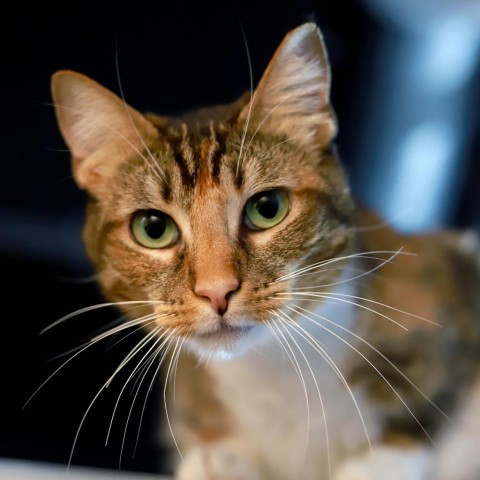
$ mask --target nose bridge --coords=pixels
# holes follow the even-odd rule
[[[214,310],[222,314],[228,309],[228,297],[239,288],[240,282],[239,274],[235,260],[234,244],[228,233],[226,209],[223,202],[204,200],[192,217],[192,228],[194,235],[194,241],[192,247],[192,256],[193,290],[196,295],[209,300]]]
[[[194,228],[194,264],[195,282],[208,277],[212,279],[235,274],[234,248],[231,239],[229,238],[225,215],[221,208],[205,208],[195,223]]]

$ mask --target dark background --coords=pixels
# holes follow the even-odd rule
[[[374,147],[383,134],[382,128],[373,128],[369,113],[375,101],[387,106],[391,96],[376,87],[382,50],[388,43],[391,55],[407,34],[354,0],[315,2],[305,0],[284,5],[279,2],[194,2],[118,3],[113,7],[83,2],[64,2],[53,7],[43,4],[28,6],[18,1],[0,16],[0,100],[0,251],[2,279],[2,324],[0,420],[0,456],[66,463],[76,430],[92,398],[138,338],[134,336],[116,346],[112,341],[84,353],[66,367],[22,410],[22,405],[36,389],[62,362],[51,359],[87,340],[90,334],[117,317],[116,312],[103,310],[70,320],[63,326],[39,337],[37,332],[60,317],[80,308],[101,302],[82,249],[80,237],[84,200],[71,178],[68,152],[57,130],[49,92],[50,75],[57,70],[67,68],[85,73],[118,93],[115,58],[118,51],[121,80],[127,101],[138,109],[172,115],[200,106],[230,101],[249,88],[249,72],[242,31],[248,40],[255,84],[285,33],[307,20],[318,21],[330,52],[334,80],[332,98],[341,126],[338,144],[357,194],[363,201],[376,204],[365,192],[363,165],[389,161],[372,157],[365,163],[365,147],[360,155],[360,144]],[[73,457],[73,463],[118,468],[123,432],[132,399],[128,388],[115,419],[111,445],[104,447],[104,440],[117,396],[127,376],[114,382],[93,407],[82,430]],[[479,228],[479,163],[478,118],[473,114],[462,119],[462,131],[468,131],[456,168],[463,173],[455,183],[441,223],[448,226]],[[162,391],[157,386],[149,400],[137,453],[132,460],[140,408],[135,408],[123,457],[122,469],[157,471],[163,469],[158,429]],[[478,67],[467,85],[471,110],[478,111]]]

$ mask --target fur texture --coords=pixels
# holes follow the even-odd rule
[[[144,325],[148,336],[142,348],[171,349],[167,380],[176,372],[176,398],[168,422],[183,459],[178,461],[177,478],[184,480],[216,479],[261,480],[324,479],[347,480],[454,480],[480,477],[479,461],[469,447],[480,438],[479,406],[480,310],[478,250],[467,237],[449,232],[420,237],[401,237],[387,227],[371,228],[381,221],[370,213],[354,208],[347,181],[332,143],[337,126],[330,102],[330,70],[321,35],[314,24],[306,24],[289,33],[276,52],[253,96],[246,95],[234,103],[175,118],[140,114],[92,80],[73,72],[61,71],[53,77],[53,91],[60,127],[73,156],[73,171],[78,185],[90,194],[85,230],[86,249],[97,269],[104,295]],[[268,228],[254,228],[246,210],[250,201],[281,190],[288,203],[285,217]],[[158,249],[144,246],[135,233],[135,219],[139,214],[145,227],[148,213],[173,220],[174,240]]]

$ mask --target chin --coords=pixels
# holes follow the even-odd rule
[[[219,329],[210,332],[193,335],[189,337],[186,343],[187,347],[203,360],[208,361],[212,359],[219,360],[228,360],[237,358],[243,356],[251,349],[260,343],[265,335],[264,331],[268,329],[262,325],[249,326],[224,329]]]

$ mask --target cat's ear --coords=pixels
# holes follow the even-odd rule
[[[240,121],[249,122],[249,128],[281,136],[286,136],[302,146],[318,147],[330,143],[336,134],[337,127],[334,113],[330,105],[330,69],[326,49],[319,30],[314,23],[307,23],[288,33],[271,60],[254,94],[253,101],[245,106],[240,115]]]
[[[143,115],[127,105],[116,95],[88,77],[72,71],[59,71],[52,76],[52,93],[59,127],[66,142],[71,151],[73,159],[73,174],[80,187],[91,190],[100,179],[102,170],[109,169],[104,156],[98,154],[114,143],[116,151],[142,150],[142,143],[156,134],[156,129]]]

